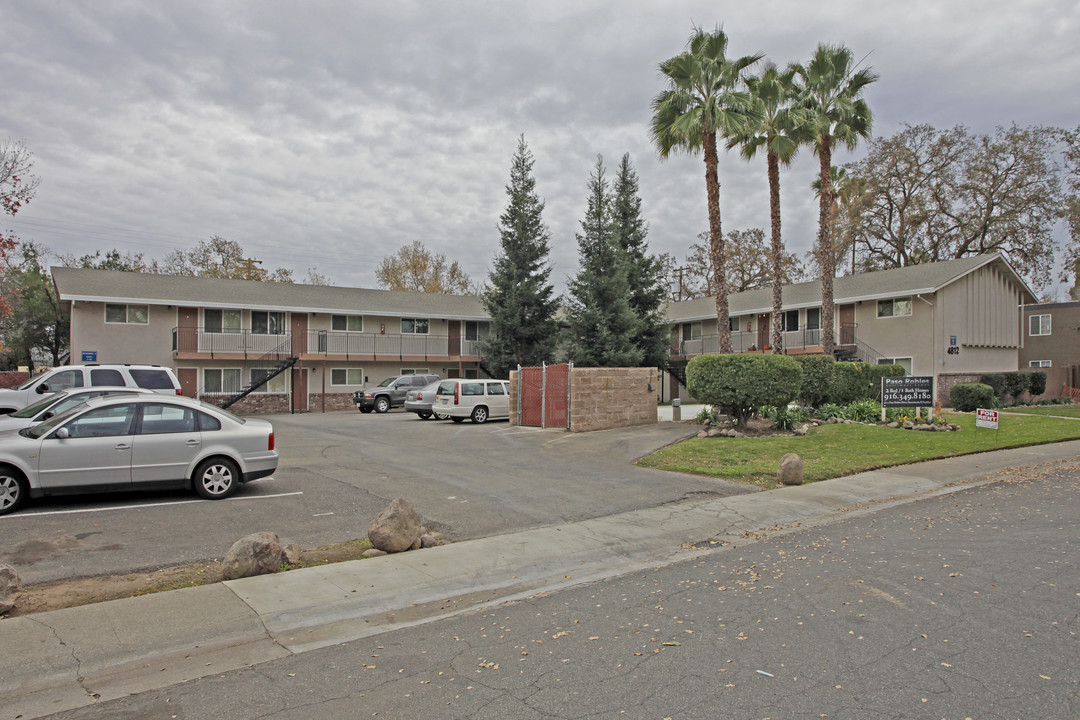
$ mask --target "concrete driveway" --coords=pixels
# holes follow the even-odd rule
[[[716,480],[635,467],[633,461],[695,432],[693,425],[667,422],[643,427],[581,434],[509,426],[505,421],[479,425],[419,420],[415,415],[398,410],[382,415],[345,412],[271,416],[282,461],[274,476],[243,487],[234,498],[210,503],[183,492],[73,497],[35,501],[16,514],[0,517],[0,562],[14,564],[26,584],[58,579],[125,572],[222,557],[236,539],[262,529],[277,532],[284,541],[311,547],[365,536],[370,520],[395,496],[411,501],[428,525],[459,541],[658,506],[693,496],[723,496],[747,492],[749,488]]]

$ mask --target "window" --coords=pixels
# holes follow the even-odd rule
[[[460,394],[463,396],[480,396],[484,395],[484,383],[478,382],[471,382],[467,383],[463,382],[460,386]]]
[[[487,395],[503,395],[507,394],[505,388],[503,384],[499,382],[488,382],[487,385]]]
[[[331,320],[331,329],[334,331],[363,332],[363,317],[356,315],[332,315]]]
[[[799,330],[799,312],[796,310],[782,312],[782,331],[786,332]]]
[[[331,385],[337,386],[350,385],[362,385],[364,376],[362,368],[333,368],[331,371]]]
[[[126,383],[120,371],[114,369],[100,368],[95,368],[90,370],[91,386],[125,386]]]
[[[287,373],[282,372],[255,388],[254,393],[283,393],[287,392]],[[264,381],[269,371],[262,368],[249,368],[249,382],[253,385]]]
[[[807,330],[820,330],[820,322],[821,308],[808,308],[806,311],[806,322],[805,326]]]
[[[877,317],[881,318],[911,316],[911,297],[878,301],[877,312]]]
[[[689,341],[700,340],[702,336],[702,325],[700,321],[696,322],[686,323],[683,324],[683,341]]]
[[[1029,367],[1036,368],[1047,368],[1052,367],[1052,360],[1035,360],[1029,362]]]
[[[175,390],[176,388],[169,373],[163,369],[133,369],[130,370],[131,376],[137,386],[141,388],[155,390]],[[92,384],[98,384],[96,381]]]
[[[148,324],[148,305],[131,305],[106,303],[105,308],[105,322],[112,324]]]
[[[254,334],[271,335],[281,335],[285,334],[285,312],[252,311],[251,316],[252,327],[250,331]]]
[[[1029,317],[1029,334],[1032,336],[1046,336],[1051,335],[1051,317],[1048,313],[1041,315],[1033,315]]]
[[[401,368],[399,375],[427,374],[429,374],[429,368]]]
[[[403,318],[401,321],[401,334],[428,334],[429,330],[429,323],[428,319],[410,318]]]
[[[100,437],[110,437],[128,435],[132,433],[132,423],[135,413],[135,407],[132,403],[123,405],[114,405],[89,411],[83,414],[76,420],[65,425],[71,438]]]
[[[241,311],[234,309],[204,309],[204,331],[210,333],[216,333],[239,332],[241,328]]]
[[[203,393],[235,393],[241,391],[241,372],[239,368],[216,369],[206,368],[203,372]]]
[[[465,326],[465,339],[471,341],[475,341],[483,339],[489,336],[490,332],[490,323],[485,321],[466,321]]]
[[[878,365],[898,365],[904,368],[906,375],[912,375],[912,357],[896,357],[894,358],[879,358],[877,362]]]
[[[221,429],[221,422],[216,418],[204,412],[198,411],[197,414],[199,422],[199,431],[215,431]]]
[[[68,370],[57,372],[49,376],[45,382],[49,392],[75,387],[84,387],[83,376],[81,370]]]
[[[143,415],[140,430],[141,435],[193,432],[197,431],[196,416],[194,409],[172,405],[160,404],[144,404],[143,409]]]
[[[729,327],[732,332],[738,332],[740,329],[740,317],[729,317]]]

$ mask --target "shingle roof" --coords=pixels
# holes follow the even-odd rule
[[[1012,276],[1028,295],[1028,302],[1036,302],[1036,297],[1023,280],[1000,254],[994,253],[934,263],[929,263],[834,278],[834,300],[838,304],[933,292],[986,265],[995,263]],[[729,295],[729,314],[733,316],[772,311],[772,288],[761,288]],[[714,297],[705,297],[687,301],[668,304],[666,308],[668,321],[677,322],[714,318],[716,314]],[[821,306],[821,281],[816,280],[783,287],[782,304],[785,309]]]
[[[371,315],[432,317],[452,319],[488,319],[479,297],[468,295],[447,295],[371,289],[177,276],[104,270],[55,267],[50,270],[61,300],[138,303],[162,305],[187,305],[199,307],[256,309],[330,313],[362,313]]]

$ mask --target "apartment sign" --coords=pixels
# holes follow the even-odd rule
[[[976,427],[980,427],[999,430],[999,412],[995,410],[978,408],[976,416]]]
[[[930,407],[934,406],[933,395],[933,376],[905,376],[903,377],[882,377],[881,397],[883,407]]]

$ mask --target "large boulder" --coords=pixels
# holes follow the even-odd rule
[[[223,562],[223,576],[226,580],[278,572],[283,558],[283,550],[278,534],[271,532],[257,532],[238,540],[228,551]]]
[[[780,484],[787,485],[800,485],[804,483],[803,463],[801,457],[795,453],[788,453],[783,456],[780,462],[777,475],[777,480]]]
[[[378,514],[369,527],[368,534],[369,540],[375,548],[390,553],[408,550],[419,543],[421,524],[420,516],[407,501],[401,498],[396,498]]]
[[[0,565],[0,615],[10,611],[14,606],[15,598],[20,589],[21,583],[21,578],[15,569],[8,565]]]

